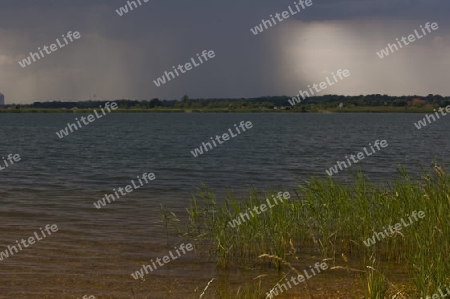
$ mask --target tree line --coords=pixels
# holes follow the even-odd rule
[[[120,109],[130,109],[134,108],[147,109],[159,108],[200,109],[207,109],[226,108],[230,110],[239,109],[253,109],[262,108],[273,109],[276,107],[284,107],[288,109],[292,108],[288,101],[292,97],[284,96],[267,96],[252,98],[230,98],[190,99],[186,94],[179,100],[170,100],[155,98],[148,100],[140,100],[122,99],[114,100],[119,106]],[[341,103],[347,106],[359,106],[363,107],[374,106],[389,106],[398,107],[411,105],[414,106],[423,106],[428,104],[440,107],[450,105],[450,97],[446,97],[430,94],[426,97],[418,96],[393,96],[377,94],[371,95],[348,96],[338,95],[328,95],[308,97],[296,106],[311,105],[319,105],[324,108],[335,107]],[[106,101],[102,100],[91,100],[87,100],[74,102],[68,101],[59,101],[35,102],[31,104],[24,104],[20,105],[12,104],[5,106],[18,109],[22,108],[71,109],[75,108],[80,109],[94,109],[104,105]]]

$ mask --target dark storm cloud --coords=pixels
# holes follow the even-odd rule
[[[338,20],[360,18],[375,17],[380,19],[394,17],[401,18],[410,18],[421,19],[430,17],[437,18],[445,17],[447,12],[450,7],[450,2],[443,0],[352,0],[344,1],[322,0],[315,2],[317,10],[313,14],[308,14],[307,19],[316,20]]]
[[[430,56],[432,46],[445,50],[448,42],[447,16],[450,6],[449,0],[313,0],[312,6],[257,36],[249,31],[272,14],[286,10],[295,1],[213,1],[209,0],[187,1],[150,1],[121,17],[114,11],[127,3],[121,0],[63,0],[53,1],[7,0],[1,2],[0,19],[0,66],[0,81],[9,101],[28,102],[38,99],[82,99],[95,94],[105,98],[179,98],[184,94],[201,97],[239,97],[296,93],[298,88],[334,67],[332,57],[356,68],[370,67],[372,76],[359,83],[359,89],[343,85],[339,92],[352,94],[376,91],[382,88],[376,84],[378,78],[385,78],[386,66],[372,57],[381,47],[402,34],[406,34],[428,21],[440,23],[440,30],[425,42],[429,49],[420,55]],[[16,62],[38,48],[48,44],[69,31],[79,31],[83,38],[23,69]],[[174,66],[188,61],[202,50],[215,50],[215,59],[175,79],[165,86],[157,87],[152,82]],[[396,71],[415,46],[392,58],[389,63]],[[448,74],[438,69],[434,71],[435,83]],[[418,84],[406,80],[402,87],[405,93]],[[400,89],[394,86],[386,88],[388,93],[401,93]],[[342,35],[332,43],[325,40],[336,37],[336,29]],[[338,54],[344,51],[353,54],[345,57]],[[343,41],[352,46],[347,48],[340,46]],[[439,53],[433,55],[442,59],[447,57]],[[318,39],[317,34],[323,34],[323,41]],[[371,65],[363,65],[369,58]],[[419,56],[410,56],[416,60]],[[450,92],[441,88],[441,92]]]

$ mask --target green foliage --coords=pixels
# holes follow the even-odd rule
[[[342,184],[329,179],[312,179],[293,190],[291,198],[233,228],[228,223],[236,217],[265,202],[280,190],[272,190],[261,193],[254,189],[250,190],[246,199],[238,198],[229,191],[224,200],[219,202],[212,191],[204,186],[195,194],[188,209],[188,219],[181,234],[196,240],[198,248],[208,253],[216,262],[217,267],[226,268],[236,264],[252,266],[267,262],[257,258],[262,254],[275,255],[290,262],[296,262],[295,253],[310,248],[316,248],[323,258],[331,259],[335,265],[339,266],[341,255],[359,262],[361,271],[366,272],[366,298],[383,298],[387,289],[386,282],[391,274],[387,271],[379,272],[375,269],[374,261],[397,263],[405,266],[414,285],[410,292],[422,296],[435,293],[439,287],[450,282],[450,208],[450,177],[438,166],[434,166],[434,173],[423,173],[421,180],[412,180],[401,168],[398,180],[382,187],[373,184],[360,173],[355,174],[353,184]],[[381,240],[368,248],[363,242],[389,225],[394,225],[407,217],[414,211],[424,211],[425,218],[414,222],[397,233]],[[399,294],[398,290],[391,285],[388,291],[392,294]],[[272,262],[274,268],[280,270],[283,265]],[[364,262],[370,260],[369,266]]]
[[[227,111],[247,111],[256,110],[262,107],[273,111],[274,107],[286,107],[291,108],[295,111],[301,111],[316,112],[320,110],[328,110],[333,111],[342,102],[345,107],[342,112],[386,111],[399,112],[405,112],[394,108],[405,108],[417,112],[432,112],[434,107],[444,107],[450,104],[450,97],[443,97],[439,95],[428,95],[427,97],[413,96],[406,96],[396,97],[378,94],[372,95],[349,96],[337,95],[332,95],[314,96],[306,98],[301,104],[291,107],[288,101],[291,97],[289,96],[265,96],[254,98],[249,98],[231,99],[227,98],[197,99],[191,99],[185,94],[180,101],[174,100],[161,100],[155,97],[149,101],[144,99],[143,101],[124,99],[109,100],[117,103],[121,109],[126,110],[138,108],[154,110],[160,107],[162,108],[173,109],[179,108],[186,109],[190,108],[208,111],[219,109],[223,109]],[[55,101],[43,102],[35,102],[29,105],[21,105],[21,111],[25,108],[25,112],[30,112],[27,108],[38,109],[63,109],[75,107],[79,109],[96,109],[100,106],[104,106],[106,101],[92,100],[84,100],[86,101],[70,102]],[[428,103],[419,103],[409,107],[407,103],[419,97]],[[15,108],[15,104],[10,105],[6,105],[6,108]],[[285,112],[289,110],[279,110],[276,112]]]

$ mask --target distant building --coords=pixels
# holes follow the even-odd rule
[[[5,106],[4,101],[4,96],[1,92],[0,94],[0,108],[4,108],[4,104]]]
[[[420,98],[414,98],[414,99],[407,102],[407,105],[410,106],[416,105],[421,106],[428,104],[428,102]]]

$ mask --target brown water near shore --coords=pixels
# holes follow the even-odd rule
[[[212,278],[217,278],[211,284],[204,298],[224,298],[217,295],[228,290],[233,294],[246,283],[255,284],[261,279],[262,289],[267,291],[279,281],[287,269],[278,272],[267,264],[249,265],[230,264],[229,269],[217,269],[213,261],[208,258],[199,246],[193,251],[159,268],[141,279],[136,280],[130,276],[144,264],[148,264],[150,259],[166,255],[174,247],[148,242],[131,243],[125,239],[95,240],[88,238],[83,234],[61,230],[54,234],[3,261],[0,274],[0,298],[81,298],[85,295],[93,295],[97,298],[198,298]],[[276,297],[279,298],[362,298],[362,276],[356,272],[340,269],[324,271],[307,280],[312,297],[307,292],[303,283]],[[293,266],[301,272],[320,260],[320,255],[310,252],[298,254]],[[399,288],[406,282],[406,270],[393,264],[389,267],[397,280],[392,282]],[[348,264],[341,260],[340,265],[360,269],[357,262]],[[287,277],[291,277],[295,275],[292,271]]]

